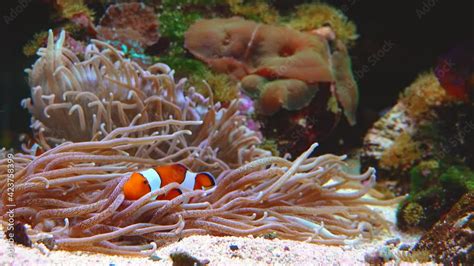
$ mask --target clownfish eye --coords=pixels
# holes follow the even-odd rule
[[[148,181],[146,180],[144,180],[143,183],[147,185],[148,185]]]

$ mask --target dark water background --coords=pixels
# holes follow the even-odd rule
[[[377,113],[395,103],[400,92],[407,86],[422,72],[433,68],[438,57],[448,51],[459,43],[472,39],[474,22],[474,1],[469,0],[455,1],[450,0],[398,1],[339,0],[326,2],[342,10],[356,25],[360,36],[355,45],[350,51],[353,62],[353,70],[358,81],[361,97],[359,113],[359,128],[364,131],[376,117]],[[55,24],[50,18],[52,9],[39,0],[2,0],[0,4],[0,126],[0,146],[9,146],[14,145],[10,140],[16,140],[19,133],[29,131],[29,114],[19,106],[21,99],[28,97],[30,92],[23,70],[34,62],[37,58],[26,58],[22,52],[22,48],[27,41],[31,40],[34,33],[46,30]],[[291,12],[292,7],[305,1],[276,0],[272,2],[283,12]],[[22,5],[26,6],[11,20],[11,9]]]

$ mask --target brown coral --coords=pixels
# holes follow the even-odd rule
[[[404,132],[394,140],[396,141],[382,154],[380,161],[380,166],[385,169],[398,169],[404,171],[408,171],[416,162],[420,160],[422,155],[421,151],[419,147],[419,143],[413,140],[409,133]]]
[[[116,40],[131,47],[135,46],[129,42],[134,41],[139,43],[141,47],[145,47],[150,46],[157,42],[159,38],[158,27],[158,19],[155,14],[153,9],[144,5],[143,3],[132,3],[123,3],[110,5],[101,19],[97,28],[97,37],[101,40]]]
[[[452,208],[449,212],[445,215],[427,232],[423,235],[415,247],[415,251],[424,250],[430,250],[436,262],[445,264],[460,265],[472,265],[474,261],[474,190],[465,194]]]
[[[416,120],[421,120],[430,115],[429,112],[435,108],[455,101],[454,97],[448,95],[439,82],[434,73],[431,72],[420,75],[417,80],[406,89],[400,101],[405,105],[409,114]]]
[[[454,101],[454,98],[448,95],[442,87],[432,72],[428,72],[419,76],[410,86],[405,89],[398,102],[393,108],[377,121],[364,138],[364,150],[361,157],[363,165],[378,165],[383,172],[378,172],[382,176],[392,176],[394,172],[398,180],[401,176],[406,176],[408,170],[420,159],[422,151],[417,147],[418,143],[412,139],[418,127],[424,123],[429,123],[437,119],[435,110],[441,106],[446,105]],[[396,169],[401,171],[392,171]]]
[[[258,103],[264,114],[273,114],[282,107],[291,110],[297,110],[306,106],[315,94],[318,83],[335,83],[334,93],[342,104],[351,123],[355,123],[355,110],[357,106],[357,87],[350,71],[350,60],[344,45],[340,42],[336,47],[336,52],[331,54],[328,40],[321,36],[304,33],[288,28],[262,24],[235,17],[228,19],[219,19],[201,20],[192,25],[185,34],[185,46],[191,53],[211,66],[214,70],[230,74],[239,79],[243,79],[243,89],[251,94],[260,97]],[[265,84],[279,79],[279,83]],[[254,75],[259,75],[263,79],[257,79]],[[266,92],[270,87],[273,91]],[[306,83],[304,87],[300,82]]]

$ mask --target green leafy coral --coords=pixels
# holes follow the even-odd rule
[[[178,76],[188,76],[192,74],[198,76],[202,76],[209,70],[205,64],[198,60],[186,57],[184,48],[176,45],[171,46],[165,54],[155,59],[155,61],[164,63],[168,65],[175,70]]]
[[[185,4],[193,1],[178,1],[172,4],[169,0],[163,3],[163,9],[160,14],[159,18],[160,22],[160,31],[161,37],[167,39],[169,42],[169,46],[163,54],[155,60],[166,64],[176,71],[178,76],[183,76],[193,74],[202,76],[207,70],[205,64],[195,59],[190,58],[186,56],[186,51],[184,48],[184,34],[191,24],[202,17],[198,12],[185,12],[180,9],[177,9],[175,5],[180,3]]]
[[[193,24],[197,20],[201,18],[200,14],[196,12],[186,12],[186,13],[181,10],[170,10],[166,9],[159,15],[160,25],[160,33],[162,37],[166,37],[172,42],[176,42],[182,46],[184,42],[184,34],[191,24]]]

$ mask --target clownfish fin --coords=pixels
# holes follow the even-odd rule
[[[211,188],[215,186],[216,185],[216,181],[214,177],[211,173],[207,172],[201,172],[196,175],[195,185],[194,189],[199,189],[206,190]]]
[[[178,196],[182,195],[184,193],[181,191],[182,190],[178,188],[170,190],[165,196],[164,199],[167,200],[171,200],[177,197]]]

